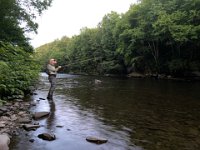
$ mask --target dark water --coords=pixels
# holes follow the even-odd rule
[[[34,96],[30,99],[36,101],[38,105],[31,109],[32,112],[41,111],[51,111],[51,114],[48,118],[37,121],[43,126],[34,131],[24,131],[18,136],[13,138],[11,144],[11,150],[200,150],[200,88],[199,83],[191,82],[172,81],[144,79],[129,79],[102,77],[65,75],[58,75],[57,89],[55,92],[54,103],[50,103],[46,100],[37,102],[37,101],[40,97],[45,98],[48,92],[49,84],[46,77],[41,77],[41,81],[39,89],[35,92],[39,94]],[[93,136],[102,137],[108,139],[107,143],[100,145],[89,143],[84,139],[88,136]],[[55,141],[43,141],[36,136],[43,132],[51,132],[55,134],[57,138]],[[95,79],[101,80],[102,84],[95,84]],[[30,139],[35,139],[33,143],[29,142]],[[63,125],[62,128],[55,127],[58,125]]]

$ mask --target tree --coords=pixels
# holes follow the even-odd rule
[[[48,8],[53,0],[45,0],[41,1],[35,0],[0,0],[0,40],[3,41],[13,43],[14,45],[18,45],[29,51],[33,50],[29,43],[29,39],[30,38],[26,37],[25,33],[34,31],[33,32],[37,33],[38,24],[34,21],[37,15],[41,15],[42,11]]]
[[[32,31],[36,33],[38,25],[34,20],[36,16],[41,14],[43,10],[47,9],[47,7],[51,5],[52,0],[45,0],[41,1],[37,0],[0,0],[0,61],[0,99],[4,99],[17,98],[16,95],[23,95],[30,90],[30,86],[34,84],[38,77],[39,73],[39,67],[32,57],[33,48],[29,43],[29,39],[25,34]]]

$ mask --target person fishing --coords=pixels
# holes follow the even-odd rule
[[[53,59],[50,59],[47,65],[47,72],[49,81],[51,85],[48,93],[47,99],[52,100],[53,100],[53,94],[55,90],[56,86],[56,77],[57,73],[59,70],[59,69],[63,68],[60,66],[56,67],[57,62],[56,60],[52,58]]]

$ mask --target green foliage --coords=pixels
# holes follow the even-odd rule
[[[6,103],[6,102],[0,99],[0,106],[1,106]]]
[[[24,50],[29,51],[29,52],[33,50],[32,46],[30,46],[29,42],[29,38],[24,34],[28,32],[33,32],[37,33],[38,24],[35,21],[36,15],[41,15],[42,11],[48,8],[51,4],[52,0],[4,0],[0,0],[0,41],[9,42],[13,44],[18,46],[23,47]]]
[[[8,43],[0,42],[0,60],[1,58],[0,65],[0,97],[5,97],[13,95],[23,95],[36,80],[37,80],[39,71],[39,67],[36,63],[32,58],[30,54],[21,49],[17,46],[14,46]]]
[[[169,61],[169,68],[171,73],[177,75],[183,74],[186,69],[187,69],[187,65],[186,61],[179,59],[174,59],[173,61],[172,59],[170,63]]]
[[[41,70],[44,71],[48,62],[49,59],[52,58],[57,59],[60,65],[65,65],[68,58],[68,51],[66,54],[67,48],[70,42],[70,38],[66,37],[63,37],[60,41],[58,40],[53,41],[52,43],[48,43],[35,50],[34,59],[42,66]]]
[[[144,73],[160,73],[183,76],[185,72],[194,71],[199,71],[200,57],[200,47],[199,43],[200,39],[200,0],[140,0],[137,4],[131,5],[130,9],[124,14],[117,14],[115,11],[105,15],[97,27],[92,29],[86,28],[81,29],[80,34],[71,38],[66,41],[63,39],[55,41],[46,45],[42,46],[37,49],[37,60],[44,64],[44,60],[47,61],[47,58],[53,57],[58,58],[61,64],[71,64],[67,71],[78,73],[82,73],[103,74],[112,73],[116,74],[129,73],[132,71],[136,71]]]
[[[30,86],[34,84],[35,80],[37,80],[39,71],[39,67],[37,63],[33,59],[32,55],[33,49],[29,43],[29,39],[25,33],[34,31],[36,33],[38,25],[35,21],[36,15],[41,15],[42,11],[48,8],[53,0],[0,0],[0,99],[8,97],[13,97],[13,95],[24,95],[24,93],[28,91]],[[3,102],[0,100],[0,104]]]

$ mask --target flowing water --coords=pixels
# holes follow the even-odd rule
[[[54,97],[54,103],[47,100],[36,101],[40,98],[46,98],[49,86],[49,83],[46,76],[43,74],[37,91],[34,91],[39,95],[35,95],[30,98],[38,104],[30,109],[32,112],[43,111],[51,111],[50,117],[37,121],[43,126],[34,131],[22,131],[19,136],[13,137],[10,147],[11,150],[200,150],[200,87],[198,82],[188,82],[161,80],[145,79],[115,78],[91,76],[83,76],[63,74],[58,74],[57,85]],[[108,139],[107,143],[99,145],[85,141],[87,136],[102,137]],[[57,136],[55,141],[45,141],[38,138],[37,135],[44,132],[53,133]],[[101,83],[96,84],[95,79],[101,80]],[[33,143],[29,142],[30,139],[35,139]],[[59,125],[64,127],[56,127]]]

